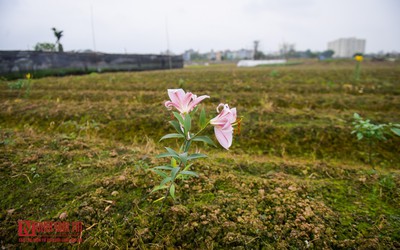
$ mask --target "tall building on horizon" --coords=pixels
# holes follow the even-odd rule
[[[339,58],[347,58],[352,57],[357,53],[365,53],[365,49],[366,41],[365,39],[358,39],[354,37],[350,38],[342,38],[332,41],[328,43],[328,50],[332,50],[335,52],[332,57]]]

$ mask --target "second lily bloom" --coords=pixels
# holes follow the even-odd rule
[[[217,139],[221,146],[228,150],[231,145],[232,145],[233,135],[233,128],[232,124],[236,122],[237,115],[236,112],[236,108],[234,108],[230,109],[228,105],[229,104],[225,104],[221,103],[217,108],[217,112],[219,113],[216,117],[210,120],[210,124],[214,126],[214,131]],[[224,107],[223,108],[220,112],[219,109],[220,107]]]

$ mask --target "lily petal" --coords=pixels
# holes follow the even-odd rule
[[[217,139],[221,146],[228,150],[231,145],[232,145],[233,133],[233,129],[232,127],[225,129],[223,129],[219,127],[214,127],[214,131]]]
[[[236,120],[237,114],[236,108],[232,108],[231,110],[227,104],[222,104],[222,103],[218,105],[217,110],[219,113],[217,116],[210,120],[210,124],[214,126],[214,129],[215,135],[218,141],[221,145],[223,147],[228,150],[231,145],[232,145],[233,131],[232,122],[233,124]],[[219,109],[220,107],[224,107],[223,108],[220,112]]]
[[[206,98],[209,98],[209,96],[205,96],[198,97],[190,92],[184,93],[186,92],[182,89],[168,89],[168,95],[170,99],[170,101],[165,102],[165,106],[170,110],[173,106],[174,107],[182,114],[191,112],[194,108],[196,106],[203,100]]]
[[[188,108],[190,111],[194,109],[195,105],[196,107],[197,105],[198,104],[203,100],[207,98],[211,98],[207,95],[202,95],[204,96],[197,97],[196,96],[190,104],[189,104]]]
[[[168,95],[173,103],[174,103],[178,105],[182,104],[181,103],[181,99],[182,101],[185,95],[184,91],[181,89],[168,89]]]
[[[175,103],[170,101],[166,101],[165,103],[165,107],[166,106],[168,110],[171,110],[173,106],[174,107],[177,108],[179,111],[180,107],[180,106]]]

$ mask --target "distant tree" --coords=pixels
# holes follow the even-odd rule
[[[321,54],[319,54],[325,58],[332,58],[332,56],[333,56],[335,52],[332,50],[327,50],[323,52]]]
[[[286,43],[285,42],[280,45],[280,54],[287,60],[289,58],[294,56],[296,51],[295,50],[295,44],[292,44]]]
[[[257,51],[254,56],[255,59],[257,60],[262,59],[266,59],[266,55],[261,51]]]
[[[52,52],[56,51],[55,44],[51,43],[37,43],[34,48],[35,51],[43,51]]]
[[[57,31],[56,28],[53,27],[52,29],[57,40],[56,39],[56,44],[58,51],[59,52],[63,52],[63,47],[61,43],[60,44],[60,40],[63,35],[63,33],[62,35],[63,31]]]
[[[312,52],[310,49],[308,49],[304,52],[304,56],[307,58],[316,58],[318,56],[317,53]]]

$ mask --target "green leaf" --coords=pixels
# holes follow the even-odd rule
[[[165,196],[164,196],[152,202],[154,203],[162,201],[164,198],[165,200]]]
[[[180,122],[178,122],[174,120],[175,121],[169,121],[169,122],[175,129],[178,133],[184,135],[184,134],[179,123]]]
[[[179,172],[180,168],[181,167],[178,167],[174,168],[171,172],[171,176],[172,180],[175,180],[176,177],[178,172]]]
[[[359,114],[358,113],[354,113],[354,115],[353,115],[356,120],[357,118],[357,120],[361,118]]]
[[[165,178],[169,176],[164,172],[156,169],[152,169],[152,171],[153,171],[159,175],[163,178]]]
[[[175,187],[174,183],[172,183],[169,190],[170,192],[171,197],[175,200]]]
[[[185,142],[182,146],[181,150],[184,152],[187,152],[189,149],[192,142],[191,140],[185,140]]]
[[[184,135],[182,134],[174,133],[170,133],[172,134],[168,134],[162,137],[159,141],[161,141],[165,139],[176,138],[184,138]]]
[[[179,156],[178,156],[181,162],[185,165],[186,165],[188,160],[188,156],[187,152],[183,152],[185,153],[179,154]]]
[[[398,128],[391,128],[391,131],[398,136],[400,136],[400,129]]]
[[[167,183],[173,180],[172,179],[171,177],[166,177],[160,184],[159,186],[163,186]]]
[[[190,168],[193,164],[191,164],[193,163],[189,164],[182,170],[185,171]]]
[[[165,147],[165,149],[169,152],[163,153],[162,153],[156,156],[156,158],[174,157],[177,161],[179,158],[179,154],[175,151],[172,149],[168,147]]]
[[[176,151],[171,148],[167,147],[164,148],[170,153],[176,156],[180,156],[179,155]]]
[[[170,166],[158,166],[153,168],[154,169],[168,170],[172,170],[174,168]]]
[[[175,158],[171,158],[171,166],[173,167],[177,167],[178,165],[178,164]]]
[[[204,154],[200,154],[197,153],[189,155],[187,159],[188,161],[194,159],[201,158],[205,158],[208,156]]]
[[[184,124],[185,137],[190,130],[191,128],[191,116],[188,114],[185,115],[184,123],[183,126]]]
[[[196,136],[196,137],[191,140],[194,141],[200,141],[216,147],[218,146],[207,136]]]
[[[159,190],[168,188],[168,186],[163,186],[159,185],[155,187],[154,187],[152,191],[149,193],[152,193]]]
[[[177,157],[177,155],[173,153],[167,152],[163,153],[162,153],[156,156],[156,158],[160,158],[171,157]]]
[[[359,140],[363,139],[363,134],[361,133],[357,133],[357,139]]]
[[[179,123],[183,125],[184,123],[183,117],[181,116],[182,115],[176,112],[173,112],[174,116],[176,117],[179,122]]]
[[[199,177],[199,176],[196,172],[192,171],[183,170],[185,171],[181,171],[180,174],[185,175],[189,175],[197,177]]]
[[[201,128],[203,129],[206,125],[207,123],[206,119],[206,115],[204,107],[203,107],[200,113],[199,119],[200,127]]]

